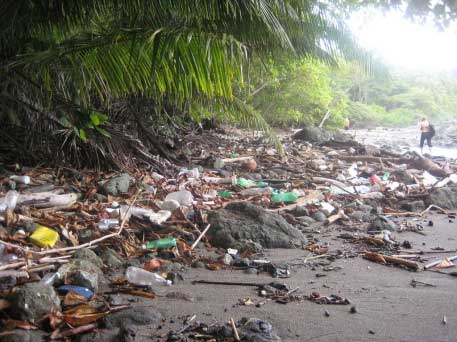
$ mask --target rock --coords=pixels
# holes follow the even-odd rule
[[[411,174],[404,170],[395,170],[392,174],[395,178],[396,179],[401,183],[408,184],[406,185],[415,184],[415,181],[412,175]]]
[[[124,173],[112,178],[106,182],[102,185],[103,192],[107,195],[117,196],[121,193],[127,193],[130,185],[131,178],[129,174],[125,173]]]
[[[109,314],[104,319],[105,326],[109,329],[117,327],[132,325],[152,325],[155,327],[159,325],[161,320],[162,316],[155,308],[142,306],[143,307],[134,307]]]
[[[204,263],[200,261],[197,261],[193,263],[192,266],[194,268],[205,268],[205,264]]]
[[[309,216],[309,212],[307,208],[304,206],[297,206],[296,208],[290,211],[290,212],[293,216],[298,217]]]
[[[381,156],[381,150],[377,147],[373,145],[365,145],[365,153],[369,156]]]
[[[365,213],[369,214],[373,212],[374,208],[372,206],[363,204],[359,206],[359,210]]]
[[[394,222],[387,218],[382,216],[377,216],[368,228],[368,232],[378,232],[382,230],[396,231],[397,230],[397,226]]]
[[[245,269],[245,273],[248,274],[258,274],[258,272],[257,268],[251,267],[247,267],[249,268]]]
[[[294,239],[302,241],[305,239],[302,233],[297,229],[292,226],[281,216],[275,213],[270,212],[249,202],[235,202],[229,204],[226,208],[214,211],[210,211],[208,215],[208,221],[211,225],[208,235],[214,246],[225,248],[234,248],[242,251],[254,247],[256,243],[266,248],[290,248],[290,241]]]
[[[15,330],[9,331],[7,335],[1,335],[0,338],[0,342],[41,342],[45,341],[45,337],[46,335],[47,334],[42,331],[36,330],[21,330],[19,329]]]
[[[315,221],[320,222],[325,222],[327,218],[325,214],[323,212],[319,211],[315,213],[314,213],[312,217]]]
[[[102,253],[101,257],[104,263],[105,264],[110,268],[116,268],[114,269],[121,268],[124,264],[124,263],[118,255],[113,249],[109,248],[108,248]]]
[[[254,318],[248,319],[243,319],[239,322],[240,326],[238,329],[241,340],[252,342],[281,342],[281,337],[277,336],[273,329],[272,325],[268,322],[260,319]]]
[[[417,201],[402,201],[398,204],[400,204],[400,208],[411,212],[422,211],[425,209],[425,205],[423,201],[421,200]]]
[[[316,222],[316,220],[311,217],[307,216],[303,216],[301,217],[297,217],[297,220],[301,222],[300,223],[304,224],[309,226],[310,225]]]
[[[334,137],[331,133],[317,127],[309,126],[310,127],[306,127],[294,134],[292,138],[295,139],[300,140],[304,140],[313,143],[320,144],[328,141],[332,139]]]
[[[103,202],[107,201],[107,196],[106,196],[102,194],[97,193],[96,195],[95,193],[95,197],[97,201]]]
[[[60,267],[58,271],[62,278],[66,279],[68,284],[82,286],[87,288],[92,291],[97,292],[100,284],[105,281],[102,270],[91,262],[87,260],[75,259],[64,265]]]
[[[11,304],[9,311],[12,317],[16,319],[34,321],[41,318],[52,310],[56,310],[60,311],[60,299],[52,286],[35,283],[27,283],[8,295],[7,299]]]
[[[95,341],[100,342],[116,342],[121,341],[119,338],[120,333],[120,329],[116,328],[117,329],[111,329],[99,330],[80,335],[77,336],[74,341],[77,342],[91,342]]]
[[[427,205],[432,205],[430,204],[436,205],[444,209],[452,210],[457,209],[457,186],[439,188],[432,191],[426,200]]]
[[[363,211],[357,210],[348,215],[352,218],[352,219],[363,222],[369,222],[371,219],[371,215]]]
[[[83,249],[77,250],[73,255],[73,259],[77,259],[90,261],[92,263],[98,267],[101,268],[103,267],[103,262],[101,258],[94,252],[90,249],[89,248],[85,248]]]

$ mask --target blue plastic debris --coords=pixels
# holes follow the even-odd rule
[[[63,285],[57,288],[58,292],[65,295],[69,292],[74,292],[79,295],[86,297],[87,299],[91,299],[93,297],[94,293],[90,290],[84,287],[72,285]]]

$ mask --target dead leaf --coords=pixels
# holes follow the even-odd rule
[[[65,296],[64,300],[64,304],[68,306],[71,306],[79,304],[83,304],[88,302],[88,300],[87,298],[72,291],[69,291]]]
[[[11,303],[6,300],[2,299],[0,299],[0,311],[4,310],[10,307]]]
[[[153,293],[149,292],[140,290],[128,289],[121,289],[120,292],[128,294],[135,295],[152,299],[153,299],[157,296]]]
[[[88,305],[82,305],[75,308],[68,310],[63,313],[63,319],[69,324],[73,326],[80,326],[88,324],[94,322],[99,319],[107,315],[110,311],[102,312],[97,312],[97,309]]]
[[[435,267],[441,269],[453,267],[456,265],[446,257]]]
[[[159,269],[161,266],[167,262],[166,260],[159,258],[153,258],[146,264],[145,264],[143,268],[148,271],[151,271]]]
[[[12,330],[17,329],[30,330],[34,330],[39,329],[34,325],[33,325],[26,321],[19,320],[15,320],[9,319],[4,324],[4,330]]]

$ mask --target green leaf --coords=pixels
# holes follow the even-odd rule
[[[87,142],[87,138],[86,133],[84,130],[85,129],[80,128],[79,130],[79,134],[78,134],[81,140],[85,142]]]

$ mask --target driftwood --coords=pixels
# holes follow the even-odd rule
[[[17,205],[20,206],[25,205],[29,206],[33,206],[37,208],[65,207],[71,206],[73,204],[79,199],[79,195],[75,193],[63,194],[58,194],[51,192],[44,192],[42,193],[28,193],[20,194],[18,198]]]

